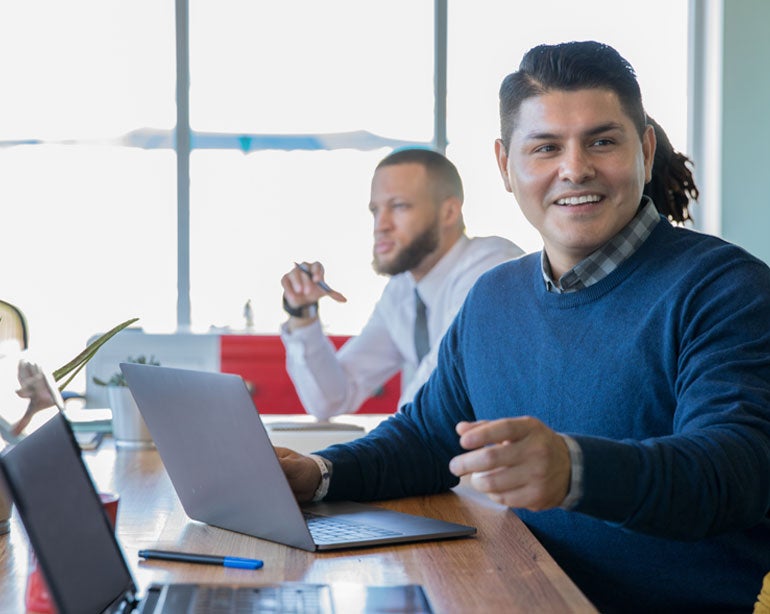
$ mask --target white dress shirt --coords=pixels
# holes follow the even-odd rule
[[[509,240],[499,237],[485,237],[469,238],[465,234],[417,285],[409,272],[392,276],[362,332],[348,341],[338,351],[324,334],[319,321],[290,332],[285,323],[281,329],[281,337],[285,345],[287,360],[286,367],[306,411],[322,420],[335,415],[355,412],[371,394],[401,370],[402,376],[402,392],[398,407],[411,400],[436,366],[439,343],[461,306],[469,290],[481,274],[499,264],[522,255],[523,251]],[[431,349],[418,365],[414,342],[414,291],[415,285],[427,307],[428,326]]]

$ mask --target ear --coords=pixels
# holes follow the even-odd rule
[[[642,136],[642,148],[644,157],[645,177],[645,183],[651,182],[652,172],[656,147],[657,143],[654,129],[652,125],[647,125]]]
[[[508,155],[505,147],[501,139],[495,139],[495,153],[499,171],[503,180],[505,188],[508,192],[512,192],[508,174]]]
[[[455,226],[462,217],[462,204],[459,198],[455,196],[450,196],[442,201],[440,209],[441,211],[441,221],[444,226]]]

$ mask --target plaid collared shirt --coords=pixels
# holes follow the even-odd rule
[[[542,272],[548,292],[563,293],[574,292],[592,285],[605,278],[616,269],[619,265],[636,252],[649,236],[653,229],[660,220],[660,216],[650,198],[644,196],[637,213],[628,225],[603,246],[591,254],[562,276],[557,284],[553,281],[550,264],[544,250],[541,257]],[[567,495],[560,507],[564,509],[572,509],[583,496],[583,464],[582,451],[578,443],[566,434],[560,433],[569,450],[571,465],[570,483]]]
[[[544,249],[541,256],[541,267],[548,292],[564,293],[573,292],[591,286],[609,275],[623,262],[639,249],[661,218],[650,198],[645,196],[635,217],[622,230],[603,246],[588,256],[565,274],[556,283],[552,278],[550,263]]]

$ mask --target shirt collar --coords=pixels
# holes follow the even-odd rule
[[[416,287],[423,302],[429,307],[434,301],[446,280],[447,275],[452,271],[458,260],[460,260],[470,240],[467,235],[462,234],[449,250],[431,269],[418,283],[415,282],[411,272],[407,273],[409,279],[414,287]]]
[[[615,270],[623,262],[636,252],[648,237],[661,218],[650,198],[644,195],[639,209],[633,219],[624,228],[605,244],[564,274],[557,282],[553,281],[551,267],[544,249],[541,253],[541,265],[547,291],[559,293],[576,291],[590,286],[602,280]]]

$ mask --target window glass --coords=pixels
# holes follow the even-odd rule
[[[190,112],[192,129],[200,133],[232,133],[232,150],[196,150],[191,159],[191,314],[194,330],[208,330],[210,326],[242,328],[244,301],[252,299],[256,330],[275,334],[282,319],[280,278],[296,260],[322,261],[330,279],[350,300],[344,307],[325,299],[322,303],[324,322],[330,332],[351,334],[361,329],[385,281],[371,271],[371,220],[368,212],[369,184],[374,165],[390,151],[374,142],[374,149],[356,150],[358,139],[346,133],[364,131],[383,138],[429,143],[433,136],[433,3],[402,0],[379,4],[345,0],[256,3],[251,0],[212,2],[193,0],[190,5]],[[280,148],[282,135],[321,134],[334,150],[265,150],[242,154],[239,141],[265,134],[274,135]]]
[[[465,218],[470,234],[503,234],[528,251],[542,248],[541,239],[520,212],[513,197],[504,190],[495,161],[493,143],[499,135],[498,91],[502,78],[517,69],[523,53],[537,44],[592,39],[610,44],[634,66],[640,83],[647,112],[663,126],[675,147],[684,152],[687,146],[687,3],[656,0],[645,1],[644,10],[629,12],[626,4],[612,0],[544,0],[536,3],[486,2],[471,3],[459,1],[449,2],[447,131],[449,144],[447,154],[457,165],[463,177],[466,190]]]
[[[0,225],[4,231],[0,245],[0,297],[21,307],[28,319],[33,356],[53,370],[79,353],[89,337],[135,315],[145,327],[174,329],[176,316],[176,165],[173,149],[149,150],[123,146],[125,134],[142,127],[171,130],[175,124],[174,3],[170,0],[70,0],[0,1],[0,82]],[[12,145],[20,140],[31,144]]]
[[[349,302],[342,306],[328,299],[321,301],[324,324],[332,331],[356,332],[362,325],[386,281],[371,270],[372,224],[368,208],[370,172],[387,150],[367,152],[338,150],[334,151],[257,152],[246,155],[227,151],[196,151],[191,158],[191,300],[194,329],[205,330],[212,326],[242,329],[245,324],[243,308],[247,300],[252,301],[256,331],[275,334],[285,317],[281,307],[281,276],[292,268],[294,261],[321,261],[326,268],[328,283],[345,294]]]
[[[0,79],[3,91],[0,101],[0,139],[101,139],[116,140],[126,132],[140,127],[171,128],[175,123],[174,0],[67,0],[3,0],[0,4]]]
[[[433,131],[433,2],[399,0],[377,3],[354,0],[298,0],[291,2],[255,2],[251,0],[190,0],[191,124],[194,130],[279,133],[335,132],[365,130],[392,138],[431,141]]]
[[[243,304],[251,298],[258,332],[275,333],[282,320],[280,278],[296,260],[320,260],[327,266],[329,282],[351,299],[343,306],[324,299],[321,309],[328,332],[351,335],[361,329],[386,280],[371,271],[371,218],[367,207],[372,169],[391,150],[380,140],[360,150],[350,132],[363,131],[396,142],[428,142],[432,139],[434,106],[433,3],[397,0],[381,4],[348,0],[266,3],[250,0],[190,1],[190,118],[200,146],[211,134],[224,136],[215,149],[195,149],[191,156],[190,213],[190,269],[193,330],[244,326]],[[174,1],[168,0],[5,0],[0,3],[0,57],[12,59],[0,63],[0,213],[5,231],[0,246],[2,298],[18,304],[28,316],[33,346],[46,365],[56,367],[73,356],[90,336],[134,315],[149,332],[172,332],[176,326],[176,162],[168,137],[176,122]],[[539,239],[502,186],[494,160],[493,141],[498,136],[497,89],[528,48],[538,43],[593,38],[611,43],[636,67],[649,112],[664,126],[676,148],[686,150],[687,3],[651,0],[630,19],[623,3],[605,0],[533,2],[449,2],[447,131],[449,156],[458,166],[466,187],[465,218],[470,235],[501,234],[530,250],[540,249]],[[242,153],[259,135],[285,135],[323,134],[331,149],[270,149]],[[139,148],[126,135],[159,130],[168,138],[161,148]]]

